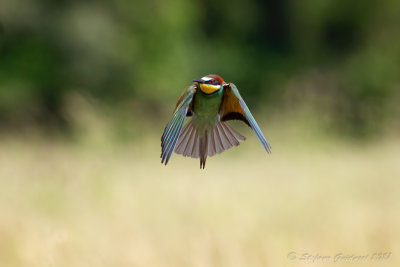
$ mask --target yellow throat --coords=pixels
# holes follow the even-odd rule
[[[219,90],[222,87],[219,85],[204,84],[200,84],[200,88],[203,93],[207,94],[211,94]]]

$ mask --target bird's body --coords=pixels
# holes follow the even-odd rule
[[[225,83],[221,77],[212,74],[196,80],[194,85],[187,87],[179,99],[172,119],[167,125],[161,140],[162,152],[161,157],[163,163],[167,164],[173,152],[195,158],[200,157],[200,168],[204,168],[207,156],[212,156],[239,144],[240,141],[244,141],[245,137],[238,133],[224,121],[236,119],[243,121],[253,129],[266,150],[270,153],[270,147],[254,119],[240,95],[235,85],[229,83]],[[183,127],[186,116],[192,116],[192,119]]]
[[[193,126],[199,131],[199,135],[202,136],[205,132],[209,131],[219,122],[220,118],[219,113],[219,109],[221,104],[222,96],[222,86],[221,89],[215,93],[209,95],[205,94],[200,90],[196,95],[194,99],[193,109],[192,122]]]

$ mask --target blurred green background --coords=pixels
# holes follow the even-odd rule
[[[123,110],[133,117],[139,113],[142,120],[159,122],[160,118],[165,120],[181,90],[195,78],[211,73],[218,73],[226,80],[237,84],[252,107],[267,107],[281,110],[291,110],[304,103],[313,104],[318,113],[323,112],[329,120],[328,125],[352,135],[366,135],[377,133],[388,123],[398,123],[399,110],[400,52],[399,18],[400,4],[397,0],[371,1],[289,1],[259,0],[185,1],[181,0],[157,1],[18,1],[4,0],[0,5],[1,24],[0,69],[0,119],[4,127],[24,127],[27,123],[43,125],[53,124],[73,126],[68,114],[71,103],[70,97],[76,93],[110,105],[111,109]]]
[[[400,0],[342,0],[232,0],[64,1],[1,0],[0,9],[0,266],[305,266],[346,265],[345,261],[334,263],[335,254],[356,255],[391,252],[390,259],[351,261],[356,266],[398,266],[400,246],[400,167],[398,163],[400,123]],[[267,157],[255,136],[246,126],[234,124],[249,139],[240,146],[208,160],[205,171],[199,171],[199,161],[174,155],[167,168],[159,164],[160,137],[181,92],[192,80],[213,72],[236,84],[272,146],[272,155]],[[299,259],[302,253],[332,257],[328,262]],[[287,255],[294,251],[298,257],[292,260]]]

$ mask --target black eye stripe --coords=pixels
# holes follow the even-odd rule
[[[207,84],[217,85],[220,83],[216,80],[211,80],[204,82]]]

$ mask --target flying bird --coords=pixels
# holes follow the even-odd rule
[[[200,158],[200,168],[204,169],[207,157],[220,153],[234,146],[238,146],[240,142],[247,139],[230,126],[225,121],[234,120],[241,120],[253,129],[259,140],[268,153],[271,153],[271,148],[239,92],[236,86],[232,83],[226,83],[219,75],[211,74],[199,79],[193,80],[193,84],[185,89],[179,98],[174,111],[172,119],[166,126],[161,139],[162,154],[161,152],[161,163],[167,164],[175,150],[175,153],[194,158]],[[183,127],[185,119],[190,116],[193,118]]]

